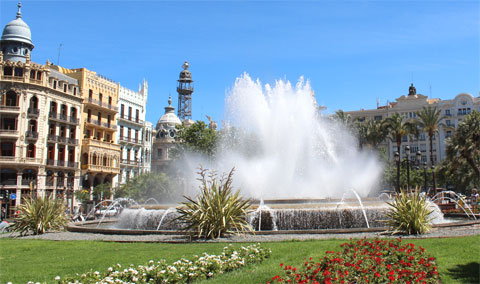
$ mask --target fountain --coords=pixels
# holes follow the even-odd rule
[[[187,187],[187,195],[193,196],[197,194],[198,183],[196,174],[199,164],[203,164],[204,168],[213,169],[219,172],[227,172],[235,166],[233,186],[241,189],[243,196],[257,200],[252,206],[247,218],[253,228],[259,231],[278,231],[363,228],[369,229],[382,228],[384,224],[388,195],[382,194],[382,198],[370,197],[379,187],[379,181],[382,171],[382,166],[373,152],[359,150],[354,136],[343,126],[329,118],[321,115],[309,83],[301,78],[295,86],[283,80],[276,81],[274,86],[264,85],[245,74],[236,80],[236,82],[226,99],[226,113],[223,139],[219,145],[215,161],[192,153],[183,161],[182,172],[186,173]],[[172,206],[159,209],[125,209],[120,216],[116,228],[157,231],[177,230],[186,226],[174,221],[178,215]],[[354,198],[348,199],[344,198],[345,194],[353,191]]]

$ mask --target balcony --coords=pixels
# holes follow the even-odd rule
[[[116,130],[117,128],[116,124],[110,122],[104,122],[94,119],[87,119],[87,123],[88,123],[95,126],[105,128],[111,130]]]
[[[19,130],[4,129],[0,129],[0,137],[5,138],[17,138],[19,134],[18,131]]]
[[[105,141],[102,141],[94,139],[88,138],[86,138],[82,140],[82,145],[87,146],[106,148],[112,150],[120,152],[120,145]]]
[[[38,139],[38,132],[34,131],[27,131],[25,135],[26,139],[30,139],[35,140],[33,139]]]
[[[79,124],[79,119],[76,117],[68,116],[64,114],[59,114],[52,112],[49,113],[49,118],[52,120],[65,123],[77,125]]]
[[[2,79],[3,80],[7,81],[20,82],[24,82],[25,80],[24,76],[16,76],[8,75],[4,75]]]
[[[28,108],[27,113],[29,118],[30,117],[38,117],[39,115],[39,109],[35,108]]]
[[[78,139],[72,138],[68,138],[67,141],[68,144],[74,145],[78,145]]]
[[[121,142],[135,144],[141,145],[141,141],[140,140],[136,138],[126,137],[121,136],[119,139],[120,141]]]
[[[4,179],[6,180],[1,180],[0,183],[0,185],[17,185],[17,179]]]
[[[121,159],[121,163],[126,165],[135,166],[139,166],[139,164],[138,160],[137,160]]]
[[[59,167],[69,168],[73,168],[77,169],[78,167],[78,162],[72,162],[68,161],[60,160],[47,159],[47,164],[48,166]]]
[[[129,117],[120,115],[118,118],[119,121],[127,122],[138,126],[143,126],[144,122],[144,121],[137,118],[132,118],[130,115]]]
[[[86,170],[92,172],[99,172],[115,174],[119,174],[120,172],[120,168],[118,167],[109,167],[109,166],[93,165],[89,164],[85,165],[86,164],[82,165],[82,170]]]
[[[118,107],[113,105],[106,102],[100,101],[92,98],[88,98],[85,102],[91,105],[100,107],[106,109],[116,112],[118,112]]]
[[[18,114],[20,111],[20,107],[18,106],[0,106],[0,112],[5,113],[13,113]]]

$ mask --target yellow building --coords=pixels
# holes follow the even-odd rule
[[[120,145],[115,141],[117,128],[116,116],[118,112],[118,108],[119,84],[94,72],[83,68],[70,70],[64,69],[63,72],[72,77],[78,80],[82,95],[84,99],[83,106],[81,130],[82,135],[81,160],[82,182],[83,188],[91,189],[96,186],[103,183],[110,183],[114,188],[114,177],[120,173]]]

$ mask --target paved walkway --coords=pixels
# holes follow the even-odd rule
[[[17,239],[38,239],[62,241],[63,240],[93,240],[123,242],[177,242],[182,243],[188,241],[184,235],[114,235],[90,233],[64,232],[53,232],[35,236],[18,237],[18,234],[0,234],[0,238],[11,237],[17,237]],[[268,242],[275,241],[298,240],[329,239],[370,238],[381,237],[392,237],[378,232],[370,232],[367,233],[325,234],[286,234],[264,235],[243,235],[224,238],[207,242]],[[449,227],[441,228],[435,228],[425,235],[401,236],[403,238],[431,238],[454,237],[480,235],[480,223],[468,226]]]

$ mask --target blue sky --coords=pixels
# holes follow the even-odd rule
[[[327,112],[331,113],[338,109],[351,110],[375,108],[377,97],[382,105],[407,93],[412,79],[419,93],[442,99],[450,99],[463,91],[479,97],[480,85],[480,20],[480,1],[204,1],[23,1],[22,13],[24,21],[30,26],[35,47],[32,54],[32,61],[43,63],[48,59],[57,64],[58,44],[63,44],[59,64],[68,68],[86,67],[119,82],[124,86],[136,90],[143,77],[149,81],[149,97],[147,107],[147,120],[155,123],[161,115],[170,93],[177,106],[176,81],[184,61],[188,59],[195,84],[193,99],[193,118],[205,120],[205,115],[210,115],[217,121],[222,120],[225,94],[232,88],[236,78],[246,72],[265,83],[274,83],[276,79],[287,79],[295,83],[302,75],[311,82],[319,104],[327,106]],[[0,22],[2,27],[15,18],[17,1],[1,0],[0,5]]]

